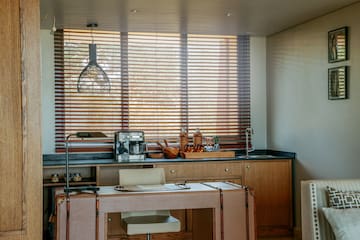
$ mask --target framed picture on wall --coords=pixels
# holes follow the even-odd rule
[[[336,29],[328,32],[328,62],[330,63],[348,60],[348,27],[341,27],[343,28]]]
[[[331,100],[346,99],[348,98],[347,87],[347,83],[348,79],[347,78],[348,66],[343,66],[339,67],[336,67],[328,69],[328,99]]]

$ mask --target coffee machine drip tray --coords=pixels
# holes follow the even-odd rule
[[[121,154],[116,156],[118,162],[133,162],[144,161],[145,159],[145,154],[139,154],[138,155],[130,154],[132,155],[128,154],[130,155],[125,154]]]

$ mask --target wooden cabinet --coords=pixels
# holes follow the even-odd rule
[[[293,225],[292,206],[292,180],[291,159],[273,159],[271,160],[231,161],[201,162],[164,163],[156,164],[155,167],[161,167],[165,169],[167,182],[194,182],[217,181],[227,181],[248,186],[255,190],[256,218],[259,236],[266,236],[287,235],[291,234]]]
[[[249,186],[255,190],[256,218],[258,230],[258,234],[261,236],[278,235],[288,235],[292,230],[292,187],[291,164],[291,160],[258,160],[254,161],[244,161],[244,172],[243,177],[245,185]]]
[[[159,167],[164,168],[167,182],[174,182],[178,183],[185,182],[194,182],[217,181],[226,181],[233,182],[238,184],[242,184],[242,162],[226,161],[221,162],[204,162],[168,163],[164,163],[156,164],[155,167]]]

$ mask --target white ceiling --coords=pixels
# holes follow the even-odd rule
[[[247,34],[261,36],[266,36],[333,11],[358,1],[359,0],[41,0],[41,29],[51,29],[53,16],[56,16],[56,28],[86,28],[86,23],[97,22],[99,26],[97,29],[123,31],[173,32],[211,34]],[[131,12],[136,9],[136,13]]]

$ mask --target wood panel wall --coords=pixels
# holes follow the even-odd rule
[[[0,240],[27,239],[42,239],[42,159],[41,154],[40,89],[40,33],[39,0],[0,0],[0,89],[0,190]]]
[[[22,194],[23,190],[22,181],[22,149],[23,147],[22,142],[21,87],[21,71],[20,31],[18,1],[0,0],[0,22],[5,24],[0,24],[0,41],[1,45],[0,58],[1,85],[0,90],[0,107],[1,111],[0,120],[1,125],[0,150],[1,161],[0,162],[0,212],[2,213],[0,219],[0,232],[18,230],[22,228]],[[11,199],[11,204],[8,203]]]

